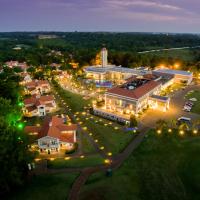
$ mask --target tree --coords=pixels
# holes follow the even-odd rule
[[[131,114],[130,117],[130,127],[137,127],[138,123],[136,118],[135,115]]]
[[[179,130],[181,130],[185,131],[189,130],[189,126],[186,122],[182,122],[179,126]]]
[[[162,129],[167,127],[167,122],[165,120],[161,119],[157,121],[156,124],[157,128]]]
[[[21,185],[24,181],[28,171],[27,164],[32,161],[33,157],[33,156],[28,150],[28,145],[27,140],[24,134],[13,126],[9,126],[7,122],[5,121],[3,117],[0,117],[0,164],[1,168],[0,173],[0,194],[7,192],[8,192],[14,187]]]

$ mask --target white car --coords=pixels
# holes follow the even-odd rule
[[[183,109],[185,111],[190,112],[191,111],[191,107],[190,106],[186,106],[186,104]]]

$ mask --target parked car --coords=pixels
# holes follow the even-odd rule
[[[182,123],[186,123],[190,125],[191,123],[191,118],[188,118],[183,116],[177,119],[177,125],[180,125]]]

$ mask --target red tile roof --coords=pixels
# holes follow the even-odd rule
[[[39,133],[39,132],[41,128],[42,127],[32,126],[26,126],[24,130],[26,133]]]
[[[31,97],[24,100],[24,104],[26,107],[30,104],[32,104],[36,106],[43,105],[49,105],[49,101],[50,102],[54,100],[54,96],[53,95],[49,95],[41,96],[40,98],[36,98],[35,94],[34,96]]]
[[[46,80],[34,80],[26,84],[26,87],[33,87],[42,86],[43,85],[44,86],[49,85],[49,82]]]
[[[106,93],[109,94],[114,94],[127,97],[135,99],[139,99],[140,98],[152,90],[162,84],[160,83],[152,80],[143,85],[135,89],[131,90],[125,89],[127,88],[123,88],[119,86],[118,86],[107,91]]]
[[[50,136],[51,137],[60,139],[60,141],[65,142],[74,143],[74,134],[72,133],[64,133],[64,131],[76,131],[77,129],[77,125],[75,124],[70,125],[66,125],[63,123],[63,119],[56,116],[52,116],[54,117],[47,117],[45,120],[43,126],[38,129],[37,130],[39,139],[46,136]],[[26,134],[27,133],[36,132],[35,126],[29,127],[31,126],[27,126],[25,129]]]

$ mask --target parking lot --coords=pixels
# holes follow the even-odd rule
[[[200,85],[194,85],[192,86],[188,86],[183,90],[176,91],[176,92],[171,95],[170,109],[166,112],[164,112],[157,110],[149,110],[144,113],[140,120],[140,124],[141,126],[144,125],[150,127],[154,127],[156,123],[159,119],[162,119],[168,121],[179,118],[179,117],[184,116],[192,119],[193,120],[200,119],[200,115],[191,112],[187,112],[183,111],[183,108],[187,100],[188,99],[184,99],[185,96],[189,91],[194,90],[200,90]]]

